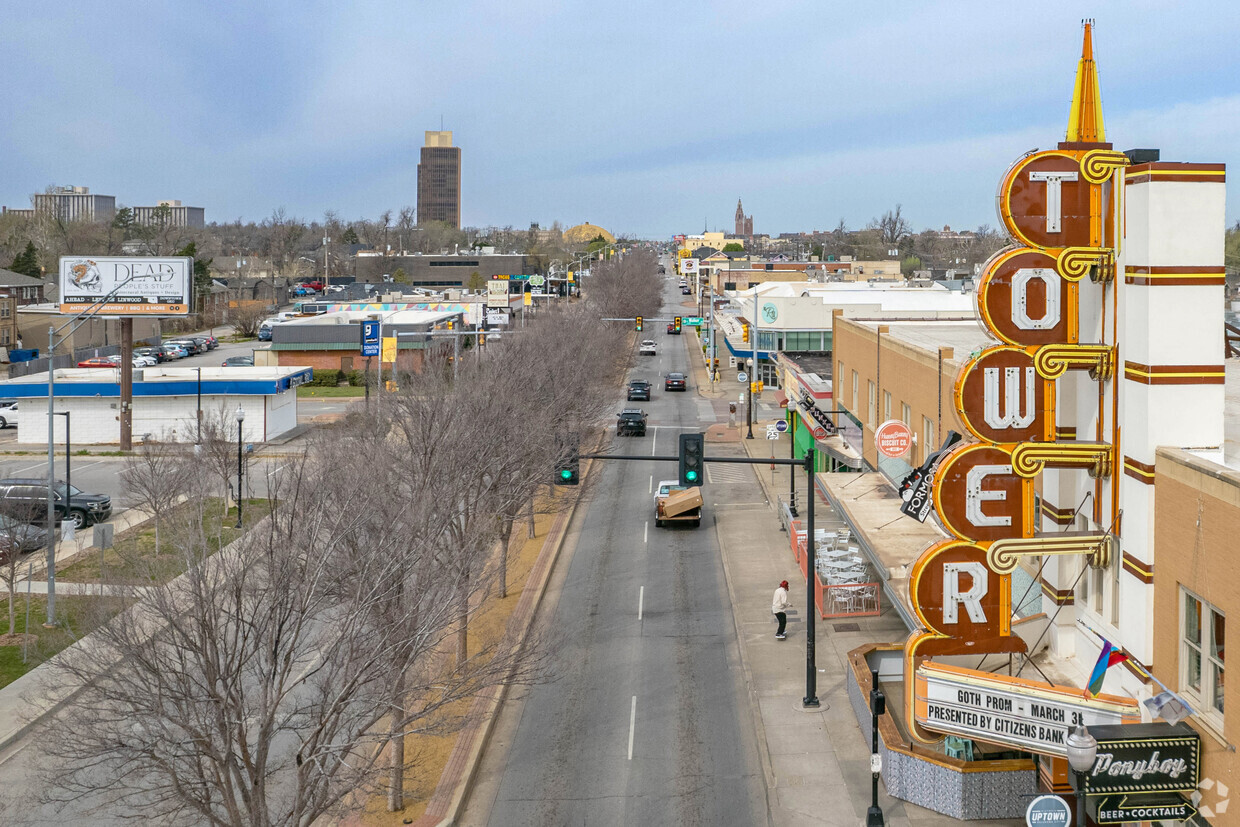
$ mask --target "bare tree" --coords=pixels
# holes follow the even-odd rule
[[[16,634],[16,623],[17,584],[21,578],[21,571],[25,553],[46,545],[46,531],[34,524],[41,517],[46,517],[46,512],[30,504],[6,501],[0,519],[0,577],[8,593],[9,637]]]
[[[43,736],[49,754],[47,801],[57,805],[88,803],[91,811],[156,819],[194,819],[217,825],[311,825],[355,791],[365,794],[409,767],[403,755],[392,766],[389,749],[409,734],[450,729],[461,721],[447,712],[454,703],[502,680],[523,681],[532,677],[515,651],[479,650],[462,663],[443,655],[464,586],[441,560],[443,499],[426,490],[433,485],[396,462],[381,436],[364,433],[313,446],[308,457],[285,466],[270,482],[269,518],[235,544],[209,558],[202,532],[178,531],[173,542],[189,564],[188,573],[167,585],[152,584],[145,599],[94,634],[93,646],[79,647],[56,663],[62,681],[81,688],[78,703],[91,711],[91,726],[82,728],[71,715],[52,725]],[[441,473],[454,461],[446,450],[428,465]]]
[[[247,303],[236,308],[231,312],[230,319],[237,334],[243,337],[252,337],[257,335],[259,326],[268,315],[268,307],[258,303]]]
[[[154,525],[155,554],[159,555],[161,548],[160,535],[161,523],[169,510],[177,505],[190,487],[197,470],[186,455],[183,447],[170,441],[158,440],[143,442],[138,452],[125,461],[120,473],[121,481],[136,503],[151,513]]]
[[[898,203],[894,210],[889,210],[879,217],[871,221],[867,228],[878,231],[879,241],[891,248],[897,247],[912,234],[911,224],[902,216],[902,206]]]

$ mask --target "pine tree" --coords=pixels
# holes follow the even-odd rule
[[[15,257],[9,268],[11,271],[36,278],[42,278],[42,271],[38,262],[37,251],[32,241],[28,241],[24,250]]]

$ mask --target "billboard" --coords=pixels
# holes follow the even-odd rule
[[[699,260],[695,258],[683,258],[680,263],[680,267],[681,273],[685,275],[696,274],[699,272]]]
[[[487,283],[488,289],[486,303],[487,308],[509,308],[509,282],[506,280],[492,280]]]
[[[75,314],[97,308],[97,314],[104,316],[182,316],[191,313],[193,290],[193,259],[189,257],[113,257],[61,256],[59,278],[60,313]]]

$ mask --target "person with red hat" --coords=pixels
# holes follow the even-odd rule
[[[778,622],[778,628],[775,636],[778,641],[786,639],[785,631],[787,618],[786,611],[789,607],[788,588],[788,581],[784,580],[779,585],[774,593],[772,608],[772,612]]]

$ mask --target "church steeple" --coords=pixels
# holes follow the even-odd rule
[[[1084,32],[1082,54],[1078,64],[1072,103],[1066,137],[1068,143],[1104,143],[1106,139],[1101,104],[1099,84],[1096,64],[1093,57],[1092,38],[1093,19],[1086,19],[1084,23]]]

